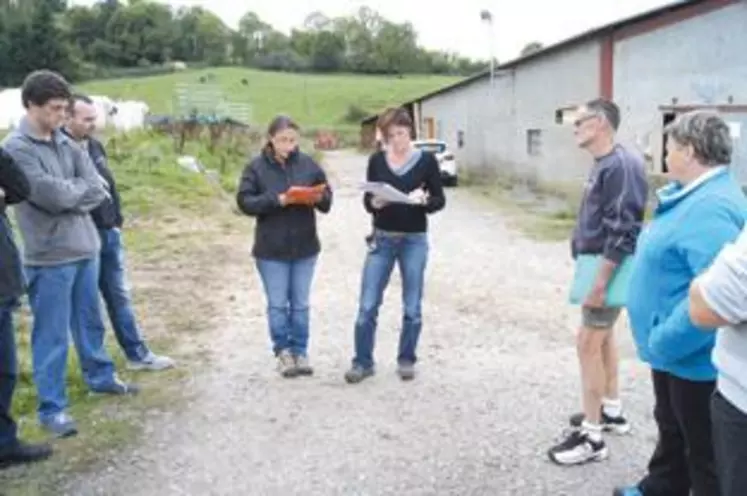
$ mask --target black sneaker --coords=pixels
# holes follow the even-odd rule
[[[603,431],[620,435],[628,434],[631,430],[631,426],[625,417],[622,415],[616,417],[608,416],[602,408],[601,415],[601,423]],[[585,418],[584,413],[576,413],[569,418],[569,424],[574,428],[580,428]]]
[[[603,440],[596,442],[590,439],[587,433],[579,430],[575,430],[570,433],[567,438],[557,445],[551,448],[548,452],[549,459],[559,465],[567,466],[583,464],[589,462],[605,460],[608,456],[608,450]]]
[[[28,444],[18,441],[16,443],[6,448],[0,449],[0,468],[7,468],[14,465],[18,465],[36,462],[44,460],[50,457],[52,453],[52,449],[50,445],[44,444]]]

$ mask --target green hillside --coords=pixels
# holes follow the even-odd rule
[[[168,113],[172,111],[175,88],[181,83],[200,84],[200,79],[205,78],[209,84],[215,84],[232,103],[247,104],[251,106],[252,121],[263,125],[278,113],[286,113],[294,117],[305,128],[322,126],[345,127],[358,126],[354,119],[346,119],[352,105],[370,113],[375,113],[388,105],[400,103],[454,82],[459,78],[445,76],[407,75],[402,77],[349,75],[325,75],[270,72],[239,68],[217,68],[141,78],[95,81],[82,84],[80,88],[90,94],[105,95],[115,99],[143,100],[149,105],[152,113]]]

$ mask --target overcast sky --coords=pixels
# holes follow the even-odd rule
[[[674,2],[670,0],[569,0],[562,1],[542,0],[460,0],[444,2],[441,7],[434,7],[434,1],[416,0],[278,0],[247,1],[243,0],[166,0],[162,2],[177,6],[202,6],[215,12],[230,26],[235,28],[242,14],[252,9],[264,20],[279,30],[288,33],[290,29],[301,25],[307,14],[319,10],[332,17],[354,13],[361,5],[367,5],[394,22],[412,21],[419,35],[419,42],[428,48],[455,51],[471,57],[487,59],[490,54],[490,37],[488,27],[480,21],[480,11],[485,8],[493,13],[493,35],[496,57],[504,61],[516,57],[525,44],[535,40],[547,45],[594,27]],[[72,5],[92,5],[96,0],[71,0]]]

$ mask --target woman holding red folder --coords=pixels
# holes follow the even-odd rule
[[[256,218],[254,244],[252,252],[266,294],[268,322],[274,354],[277,358],[278,371],[284,377],[314,374],[307,355],[309,333],[309,295],[316,261],[321,248],[316,226],[316,210],[327,214],[330,210],[333,196],[324,171],[311,157],[299,151],[299,126],[287,116],[278,116],[269,125],[267,142],[259,155],[246,166],[241,177],[236,202],[243,213]]]

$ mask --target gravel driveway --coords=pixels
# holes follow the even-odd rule
[[[572,271],[566,243],[537,244],[508,229],[500,212],[461,189],[449,189],[446,209],[431,218],[431,242],[418,379],[402,384],[393,372],[400,314],[399,275],[393,277],[381,314],[377,348],[378,374],[357,387],[345,384],[342,376],[351,356],[353,327],[368,222],[355,187],[364,176],[365,158],[346,152],[334,152],[327,159],[337,194],[332,213],[320,220],[323,247],[313,294],[311,358],[317,370],[314,378],[282,379],[274,372],[264,317],[264,297],[248,256],[243,266],[227,268],[236,282],[226,299],[226,316],[207,337],[214,361],[206,370],[196,369],[191,390],[196,396],[184,409],[151,422],[139,447],[107,462],[108,469],[86,478],[68,494],[143,495],[541,495],[610,495],[613,485],[637,480],[654,445],[648,371],[635,360],[627,328],[620,326],[622,397],[635,428],[631,436],[610,439],[611,459],[603,463],[577,468],[559,468],[548,462],[545,451],[560,434],[568,415],[579,407],[579,385],[573,333],[577,313],[565,304],[565,290]],[[248,250],[247,242],[236,250]]]

